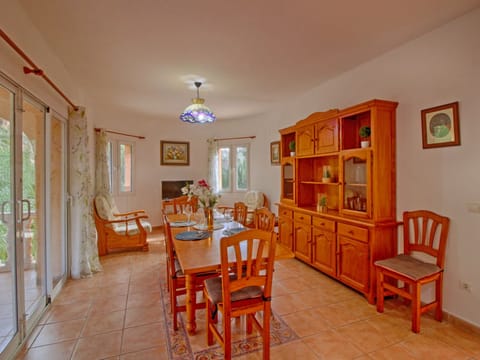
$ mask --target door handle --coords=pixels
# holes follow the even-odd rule
[[[30,218],[31,214],[31,205],[30,200],[26,199],[22,199],[21,201],[22,207],[21,205],[22,210],[22,214],[21,219],[22,222],[28,220]],[[23,203],[26,203],[27,205],[27,216],[25,217],[23,217]]]
[[[7,224],[7,222],[5,218],[5,206],[11,202],[8,201],[4,201],[1,206],[1,219],[2,223]]]

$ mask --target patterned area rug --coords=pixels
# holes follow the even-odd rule
[[[223,349],[217,344],[195,352],[192,351],[183,316],[178,317],[178,324],[179,328],[177,331],[173,331],[172,317],[170,313],[169,296],[166,287],[165,281],[162,281],[161,291],[162,293],[162,303],[164,312],[165,324],[167,330],[167,343],[169,348],[170,358],[174,360],[206,360],[223,359]],[[276,314],[272,312],[271,327],[271,336],[270,341],[271,347],[290,342],[298,338],[297,334]],[[261,336],[253,333],[242,340],[234,341],[232,345],[232,357],[235,357],[262,350],[263,341]]]

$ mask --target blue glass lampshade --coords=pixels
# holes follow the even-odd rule
[[[214,114],[204,103],[204,99],[196,97],[198,98],[191,99],[193,103],[186,108],[179,118],[183,121],[189,123],[201,123],[199,124],[208,123],[212,123],[216,120],[216,116]]]

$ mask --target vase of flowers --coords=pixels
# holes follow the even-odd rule
[[[188,184],[181,189],[184,195],[188,195],[189,199],[194,196],[197,197],[201,208],[203,208],[208,229],[213,229],[213,220],[214,222],[213,210],[218,201],[220,197],[219,193],[215,193],[205,180],[201,179],[196,183],[192,184]]]

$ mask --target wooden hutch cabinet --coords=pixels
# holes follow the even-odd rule
[[[279,207],[279,241],[292,249],[297,258],[364,294],[371,304],[375,299],[375,284],[374,261],[396,255],[395,116],[397,102],[379,100],[373,100],[341,110],[337,109],[315,113],[286,129],[281,129],[281,195]],[[360,129],[366,126],[370,128],[369,147],[361,148]],[[296,142],[295,156],[290,156],[289,143]]]

